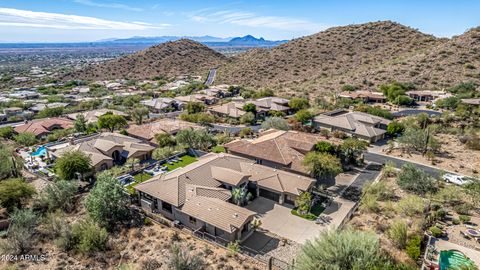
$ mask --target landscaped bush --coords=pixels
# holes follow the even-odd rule
[[[469,215],[470,212],[473,208],[473,206],[469,204],[465,203],[460,203],[458,204],[453,206],[454,211],[459,214],[462,215]]]
[[[458,225],[462,222],[458,219],[452,219],[452,224],[457,225]]]
[[[415,260],[418,260],[419,256],[420,258],[421,248],[421,237],[417,235],[415,235],[408,240],[406,247],[406,252],[409,256],[411,258]]]
[[[360,210],[366,212],[372,212],[376,213],[380,211],[380,207],[378,203],[377,198],[375,195],[371,194],[365,194],[362,198],[360,206]]]
[[[466,215],[461,215],[460,214],[459,219],[462,223],[466,223],[470,221],[471,219],[471,217]]]
[[[435,226],[433,226],[429,228],[430,233],[431,231],[432,236],[437,237],[437,238],[443,236],[443,231],[439,228]]]

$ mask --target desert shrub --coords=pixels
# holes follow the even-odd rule
[[[466,215],[461,215],[460,214],[459,219],[462,223],[466,223],[470,221],[471,219],[471,217]]]
[[[168,268],[175,270],[188,270],[205,269],[206,265],[202,257],[193,254],[185,248],[178,245],[178,244],[174,243],[171,248],[170,252],[171,254],[169,258],[168,264]]]
[[[452,219],[452,224],[457,225],[458,225],[462,222],[458,219]]]
[[[14,179],[9,179],[0,181],[0,206],[5,207],[8,211],[12,211],[15,208],[21,208],[35,193],[35,188],[30,184],[24,181],[23,179],[16,178]]]
[[[436,192],[438,188],[436,180],[428,174],[423,171],[412,164],[409,163],[402,166],[401,170],[397,178],[397,184],[403,189],[416,194],[423,195],[432,192]]]
[[[289,124],[288,124],[287,120],[284,119],[280,117],[267,117],[262,123],[262,129],[268,129],[272,128],[280,130],[289,130],[290,128]]]
[[[421,248],[421,237],[417,235],[413,236],[408,240],[408,241],[406,245],[406,252],[408,256],[414,260],[418,260],[419,256],[420,258]]]
[[[405,222],[404,221],[396,220],[390,227],[387,232],[388,237],[393,241],[397,248],[402,249],[406,246],[407,238],[407,226]]]
[[[328,230],[320,232],[320,236],[312,241],[308,241],[302,247],[296,261],[296,268],[300,270],[319,270],[342,269],[356,269],[360,270],[375,269],[386,269],[380,266],[383,262],[382,254],[378,239],[374,233],[346,229],[344,230]]]
[[[360,210],[364,212],[372,212],[376,213],[380,211],[380,207],[378,203],[377,198],[375,195],[370,194],[366,194],[361,198]]]
[[[399,212],[404,214],[408,216],[412,216],[417,215],[423,213],[425,206],[423,199],[415,195],[407,195],[407,196],[400,200],[397,205],[397,208]]]
[[[334,154],[335,152],[335,146],[331,143],[327,141],[320,141],[315,144],[315,151],[317,151],[323,153]]]
[[[365,185],[363,191],[364,194],[369,194],[375,197],[379,200],[381,201],[388,200],[394,197],[395,196],[393,191],[384,183],[386,182],[379,182],[375,183],[371,182]]]
[[[238,253],[239,251],[240,253],[240,246],[238,241],[234,241],[227,244],[227,249],[229,250],[229,254],[232,255],[234,255]]]
[[[240,130],[239,135],[242,138],[249,137],[253,135],[253,130],[250,128],[244,128]]]
[[[436,237],[437,238],[442,236],[443,235],[443,231],[439,228],[435,226],[433,226],[429,228],[430,233],[431,231],[432,236]]]
[[[13,252],[19,253],[23,253],[31,248],[32,242],[33,244],[32,238],[34,233],[38,218],[36,214],[30,209],[24,209],[20,210],[16,210],[12,213],[11,218],[11,223],[8,229],[7,238],[7,242],[8,248]]]
[[[441,220],[444,220],[447,215],[447,211],[443,209],[440,209],[436,211],[435,214],[436,217]]]
[[[467,203],[461,203],[454,205],[453,208],[456,213],[463,215],[469,215],[470,212],[473,208],[473,206]]]
[[[74,206],[74,198],[77,191],[77,183],[70,181],[61,180],[48,185],[44,188],[36,199],[35,204],[36,208],[45,209],[43,210],[53,211],[57,209],[61,209],[68,212],[72,210]]]
[[[147,217],[145,217],[144,220],[144,222],[143,222],[145,226],[149,226],[153,225],[153,223],[151,219]]]
[[[348,137],[346,133],[342,131],[339,130],[335,130],[332,132],[331,133],[334,138],[344,139]]]
[[[103,251],[107,249],[108,237],[109,237],[108,233],[105,229],[100,227],[92,221],[88,220],[84,220],[74,224],[72,227],[72,237],[74,245],[76,250],[82,254],[92,254],[98,251]]]

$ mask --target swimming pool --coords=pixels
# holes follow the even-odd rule
[[[33,156],[39,156],[46,155],[46,152],[47,150],[45,146],[42,146],[40,147],[34,152],[29,155]]]
[[[471,260],[467,257],[461,252],[456,250],[444,250],[440,252],[440,257],[439,262],[440,266],[440,270],[456,269],[460,269],[460,267],[473,265],[473,261]]]

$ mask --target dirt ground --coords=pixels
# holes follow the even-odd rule
[[[441,134],[435,136],[441,144],[441,153],[436,155],[433,165],[442,169],[458,173],[463,175],[480,177],[480,151],[468,149],[459,140],[456,135],[449,135]],[[412,153],[413,154],[402,153],[402,150],[398,149],[394,149],[389,155],[397,157],[406,158],[412,161],[428,165],[432,165],[432,162],[420,154]],[[478,173],[474,173],[476,169]]]
[[[257,261],[239,254],[231,254],[229,251],[212,244],[194,238],[190,235],[183,233],[176,233],[171,229],[160,225],[154,224],[152,225],[123,231],[110,237],[110,243],[111,250],[90,256],[82,256],[78,254],[66,253],[61,251],[49,241],[44,241],[38,244],[29,254],[47,254],[48,258],[42,262],[23,261],[9,264],[5,262],[0,263],[0,267],[3,269],[8,265],[12,266],[15,265],[19,269],[116,269],[169,269],[167,265],[170,254],[170,248],[173,243],[177,243],[191,252],[195,254],[199,254],[208,264],[207,269],[265,269],[265,265]]]

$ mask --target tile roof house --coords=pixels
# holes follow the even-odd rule
[[[257,164],[252,160],[228,154],[217,154],[211,153],[201,157],[198,161],[184,167],[162,175],[157,176],[135,186],[140,198],[143,210],[157,212],[172,220],[177,220],[194,230],[200,230],[229,241],[242,240],[251,233],[251,222],[256,213],[229,202],[232,187],[247,188],[260,196],[275,200],[280,203],[294,203],[295,198],[303,192],[309,190],[315,181],[314,179],[275,169]]]
[[[387,126],[391,121],[387,119],[361,112],[350,112],[343,110],[335,110],[315,117],[313,121],[314,127],[318,129],[324,128],[332,131],[337,130],[343,131],[351,136],[371,142],[375,142],[384,138],[385,136]]]
[[[196,102],[203,103],[206,105],[210,105],[215,104],[218,100],[218,98],[213,96],[209,96],[204,94],[193,94],[191,95],[183,96],[179,96],[175,97],[175,100],[186,103],[191,102]]]
[[[130,125],[126,131],[128,135],[144,141],[156,144],[156,142],[154,138],[156,134],[162,133],[166,133],[174,135],[180,131],[186,129],[203,129],[203,127],[193,123],[181,120],[168,118],[163,118],[154,122],[148,123],[141,125]]]
[[[271,129],[261,133],[259,137],[255,139],[242,139],[233,141],[224,145],[225,149],[230,153],[255,160],[256,162],[270,167],[277,168],[305,175],[309,175],[309,173],[302,164],[305,155],[314,149],[316,143],[321,140],[319,136],[307,133],[294,131],[286,131]]]
[[[213,114],[217,115],[221,117],[228,117],[238,119],[243,115],[246,113],[243,109],[244,103],[242,102],[230,102],[220,105],[214,106],[210,108],[209,107],[209,112]]]
[[[246,113],[243,109],[243,106],[250,103],[255,104],[257,112],[257,116],[261,117],[267,115],[268,111],[272,111],[271,110],[283,112],[287,115],[290,111],[288,104],[289,101],[290,100],[276,97],[266,97],[255,100],[251,100],[237,99],[231,102],[209,108],[210,112],[221,117],[239,118]]]
[[[60,118],[50,118],[28,121],[24,124],[15,127],[14,130],[17,133],[23,133],[27,132],[35,134],[36,137],[39,138],[43,137],[49,134],[56,129],[64,129],[73,128],[73,123],[70,119]]]
[[[163,97],[165,98],[156,98],[148,100],[144,100],[140,101],[140,103],[147,107],[152,111],[158,113],[163,112],[167,112],[181,110],[183,109],[184,104],[185,103],[172,98]]]
[[[360,99],[364,101],[364,102],[368,102],[383,103],[387,101],[387,98],[381,92],[363,91],[344,91],[339,94],[338,97],[342,98],[353,99]]]
[[[109,112],[110,112],[116,115],[120,115],[125,117],[129,115],[125,113],[117,110],[107,109],[97,109],[95,110],[87,111],[83,112],[68,114],[67,117],[73,120],[75,120],[77,116],[77,115],[81,114],[84,115],[85,119],[86,119],[87,123],[93,123],[97,122],[99,117]]]
[[[78,150],[83,152],[90,157],[92,164],[96,171],[100,171],[108,169],[112,167],[114,163],[121,163],[130,158],[137,158],[141,160],[145,160],[150,158],[152,153],[155,148],[148,144],[144,143],[137,139],[127,136],[115,133],[103,133],[87,140],[83,140],[63,148],[57,150],[52,153],[54,157],[60,157],[65,153],[71,151],[76,151]]]

